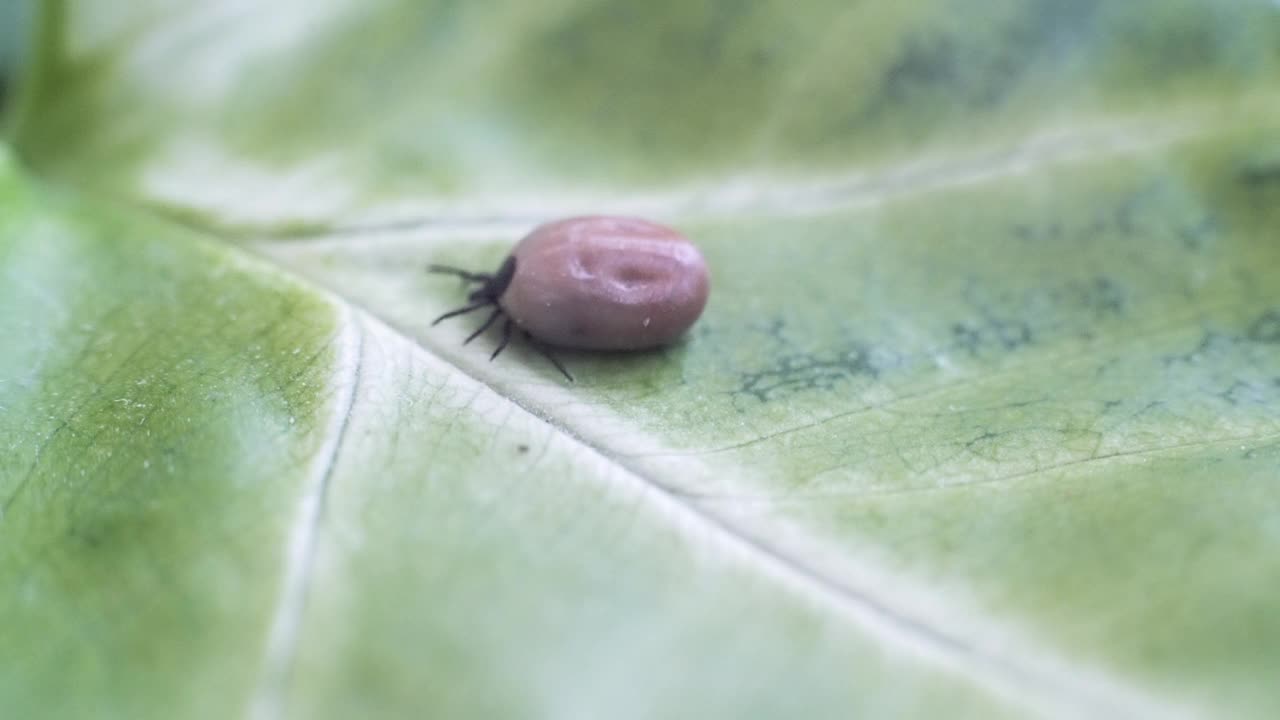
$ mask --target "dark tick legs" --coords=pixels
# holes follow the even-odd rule
[[[503,309],[493,296],[487,294],[486,287],[472,293],[470,304],[441,315],[432,322],[433,326],[447,319],[473,312],[486,307],[493,307],[492,311],[482,324],[464,340],[463,345],[468,344],[492,327],[497,320],[506,314]],[[430,265],[428,271],[459,276],[466,282],[477,283],[490,283],[494,276],[486,274],[474,273],[461,269],[438,265]],[[523,337],[569,381],[574,383],[574,378],[545,345],[534,338],[526,331],[522,331]],[[491,361],[504,351],[510,342],[515,323],[508,316],[503,327],[501,340],[491,355]]]
[[[476,310],[493,304],[493,300],[485,299],[446,313],[435,319],[432,323],[433,326],[446,319],[472,312]]]
[[[509,317],[504,324],[502,338],[498,346],[493,352],[490,358],[491,361],[495,359],[507,346],[511,338],[513,326],[512,320]]]
[[[483,324],[469,336],[464,340],[463,345],[468,344],[492,326],[493,324],[503,312],[500,307],[496,307]]]
[[[493,276],[485,273],[476,273],[455,267],[442,265],[433,264],[428,266],[428,272],[452,275],[462,278],[465,282],[480,283],[484,283],[490,281]]]
[[[527,342],[531,345],[561,372],[570,382],[574,382],[574,379],[561,363],[550,351],[546,346],[533,338],[528,332],[524,332],[523,334]]]
[[[522,331],[523,338],[542,355],[571,382],[574,382],[574,378],[544,344],[536,340],[526,331]],[[500,353],[504,351],[510,342],[514,326],[513,321],[508,317],[503,327],[501,340],[489,359],[494,360]],[[503,315],[503,310],[499,307],[494,310],[480,327],[476,330],[464,341],[464,345],[469,343],[490,328],[499,317]]]

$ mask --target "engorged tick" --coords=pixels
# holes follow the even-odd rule
[[[485,322],[463,342],[469,343],[506,315],[501,341],[489,359],[495,359],[509,343],[514,325],[519,327],[534,347],[571,381],[572,377],[546,346],[591,350],[641,350],[669,344],[683,334],[700,316],[709,294],[709,277],[703,256],[691,242],[670,228],[637,218],[606,216],[585,216],[556,221],[536,228],[517,244],[495,273],[478,273],[443,265],[430,265],[429,272],[452,274],[479,286],[468,294],[468,303],[437,318],[432,324],[486,307],[494,308]]]

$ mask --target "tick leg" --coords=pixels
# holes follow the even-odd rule
[[[432,273],[447,274],[457,276],[468,282],[479,283],[489,282],[492,278],[492,275],[484,273],[476,273],[455,267],[435,264],[428,265],[427,271]]]
[[[501,307],[496,307],[491,314],[480,327],[467,337],[463,344],[464,345],[468,344],[477,337],[486,331],[497,319],[502,313]]]
[[[491,361],[497,357],[507,346],[511,338],[513,326],[513,322],[509,317],[503,327],[503,332],[501,340],[498,346],[493,352],[490,359]]]
[[[550,351],[546,346],[536,340],[526,331],[524,335],[527,341],[562,373],[570,382],[574,382],[574,379],[561,363]]]
[[[494,301],[486,299],[446,313],[437,318],[431,323],[433,326],[446,319],[468,313],[473,311],[490,305]]]

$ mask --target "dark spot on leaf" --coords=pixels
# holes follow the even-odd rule
[[[877,92],[870,98],[858,121],[874,119],[892,108],[927,103],[975,109],[997,108],[1019,89],[1030,69],[1038,63],[1056,61],[1067,55],[1086,35],[1099,3],[1094,0],[1065,3],[1055,0],[1026,3],[1010,16],[993,18],[983,34],[922,30],[906,37],[897,56],[885,69]]]
[[[1259,190],[1265,187],[1280,187],[1280,162],[1272,162],[1268,163],[1259,163],[1247,165],[1239,171],[1239,180],[1249,188]]]
[[[1186,202],[1164,183],[1153,183],[1122,196],[1109,208],[1101,209],[1087,218],[1068,223],[1059,220],[1037,225],[1024,222],[1011,225],[1009,233],[1020,241],[1053,244],[1078,240],[1093,241],[1113,240],[1124,241],[1178,239],[1185,249],[1198,252],[1208,245],[1220,230],[1220,224],[1215,215],[1203,209],[1186,208]],[[1171,212],[1171,206],[1185,209]]]
[[[972,354],[977,354],[983,342],[983,338],[980,332],[976,329],[968,325],[962,323],[958,323],[953,325],[951,329],[953,338],[957,347]]]
[[[881,91],[882,101],[894,103],[908,102],[914,94],[932,86],[945,86],[954,80],[958,59],[951,40],[944,36],[914,36],[908,37],[899,56],[885,71]]]
[[[1185,353],[1166,356],[1163,359],[1163,364],[1166,368],[1178,364],[1194,364],[1200,362],[1206,354],[1225,343],[1234,342],[1220,333],[1210,330],[1206,330],[1195,347]]]
[[[995,460],[996,442],[1015,431],[994,432],[985,428],[978,436],[964,443],[964,449],[975,456],[990,460]]]
[[[1245,403],[1261,403],[1265,401],[1263,389],[1252,383],[1236,380],[1228,387],[1216,395],[1229,405],[1235,406]]]
[[[1265,313],[1251,324],[1247,332],[1246,337],[1253,342],[1269,344],[1280,344],[1280,309],[1273,309]]]
[[[781,348],[785,348],[790,346],[791,342],[786,334],[787,323],[785,318],[776,316],[771,318],[766,322],[758,324],[753,324],[750,329],[766,336]]]
[[[988,315],[979,319],[953,324],[952,329],[952,340],[955,348],[976,356],[988,348],[1012,351],[1031,344],[1034,338],[1032,327],[1021,319],[1006,319]]]
[[[732,394],[752,396],[761,402],[766,402],[785,396],[807,391],[829,391],[857,377],[876,378],[879,374],[879,369],[873,359],[870,351],[864,347],[856,346],[849,349],[829,354],[815,353],[800,353],[782,356],[770,367],[742,374],[740,385]]]
[[[1088,296],[1093,300],[1092,305],[1099,314],[1111,314],[1118,315],[1124,312],[1127,298],[1118,285],[1108,278],[1101,277],[1094,280],[1092,288],[1093,292]]]
[[[529,452],[530,449],[528,445],[524,444],[519,444],[516,449],[519,453],[523,454]]]
[[[1029,325],[1021,321],[1010,322],[996,321],[991,324],[996,336],[1005,349],[1010,350],[1016,349],[1032,342],[1033,333]]]
[[[1186,249],[1193,252],[1198,252],[1204,249],[1212,238],[1219,232],[1219,225],[1217,219],[1211,216],[1205,216],[1199,222],[1187,224],[1178,228],[1177,233]]]

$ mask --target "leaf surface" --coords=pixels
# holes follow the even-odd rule
[[[87,2],[50,3],[10,138],[32,173],[9,169],[5,270],[11,279],[0,317],[20,342],[0,380],[12,458],[3,459],[13,578],[35,572],[33,619],[98,618],[143,596],[158,609],[132,626],[103,623],[100,657],[144,656],[186,681],[253,715],[643,717],[1045,715],[1272,717],[1280,623],[1273,613],[1280,448],[1280,123],[1280,12],[1272,2],[920,2],[894,9],[866,4],[537,2],[196,4],[156,0],[106,12]],[[488,269],[537,221],[584,212],[636,212],[680,227],[703,248],[713,272],[712,305],[684,343],[633,357],[567,353],[573,386],[523,346],[490,363],[462,320],[430,329],[429,320],[464,300],[456,283],[422,273],[430,261]],[[64,584],[109,567],[124,587],[74,593],[33,558],[101,522],[118,529],[106,563],[78,550],[61,560]],[[87,668],[102,685],[58,697],[71,712],[111,689],[121,716],[186,700],[192,715],[222,712],[173,684],[171,698]],[[11,685],[13,697],[44,703],[62,640]],[[158,593],[136,568],[158,556],[187,595]],[[149,481],[137,464],[170,453],[172,479]],[[180,628],[210,627],[208,645],[189,644]],[[155,496],[154,534],[136,530]],[[188,651],[199,667],[166,661]]]

